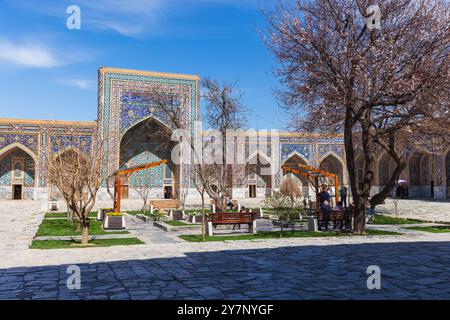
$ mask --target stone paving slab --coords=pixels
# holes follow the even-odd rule
[[[204,252],[189,252],[183,255],[158,256],[153,258],[131,259],[121,261],[86,263],[77,264],[81,271],[81,290],[69,290],[66,285],[68,264],[0,269],[0,299],[226,299],[320,299],[450,299],[450,282],[448,274],[450,270],[450,242],[406,242],[402,243],[386,243],[321,246],[298,246],[243,250],[239,249]],[[381,290],[368,290],[366,283],[368,277],[367,267],[371,265],[378,265],[381,270]]]
[[[399,217],[405,218],[416,219],[433,222],[441,222],[450,223],[450,201],[441,201],[419,200],[398,200],[398,213]],[[387,199],[384,205],[377,206],[377,211],[383,213],[395,214],[394,199]]]
[[[4,223],[0,225],[0,299],[268,299],[450,299],[450,234],[436,234],[421,232],[412,232],[399,236],[376,236],[321,238],[300,238],[200,243],[188,243],[178,238],[176,234],[168,234],[152,226],[132,219],[126,220],[132,236],[137,236],[147,243],[142,245],[100,248],[44,250],[27,249],[44,215],[37,208],[36,203],[21,202],[7,203],[0,208],[0,217]],[[369,265],[379,265],[382,273],[382,290],[368,290],[366,285],[367,275],[366,270]],[[66,285],[68,265],[77,264],[81,269],[82,290],[69,290]],[[396,226],[385,226],[390,231]]]

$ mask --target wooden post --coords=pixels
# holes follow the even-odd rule
[[[114,208],[114,212],[120,212],[121,208],[121,180],[119,176],[116,176],[115,181],[115,195]]]
[[[318,211],[320,210],[320,206],[319,191],[319,180],[317,176],[315,178],[315,183],[316,189],[315,187],[316,191],[316,207]]]
[[[335,180],[334,178],[335,184],[335,204],[336,206],[339,200],[339,189],[338,191],[339,185],[339,181],[338,176],[335,176]]]

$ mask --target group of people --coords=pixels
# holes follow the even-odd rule
[[[320,208],[324,213],[329,212],[333,210],[336,211],[345,211],[347,207],[348,189],[343,184],[339,190],[339,195],[340,201],[337,202],[335,207],[333,208],[331,204],[331,199],[330,188],[324,185],[322,187],[322,191],[318,194],[319,198]],[[340,229],[344,228],[344,221],[341,221],[339,227]],[[338,227],[338,223],[334,222],[333,230]],[[328,221],[325,221],[325,229],[328,229]]]
[[[320,208],[325,211],[329,211],[333,209],[331,206],[331,195],[330,188],[325,185],[322,186],[322,191],[318,194],[319,198]],[[339,196],[340,200],[336,204],[335,210],[345,210],[346,207],[347,209],[348,190],[346,186],[342,185],[340,189],[339,190]]]

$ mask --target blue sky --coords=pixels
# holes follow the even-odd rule
[[[0,0],[0,85],[2,96],[0,107],[0,117],[60,120],[95,120],[97,112],[97,71],[100,66],[104,66],[208,76],[225,81],[238,81],[240,88],[245,92],[244,102],[252,111],[249,127],[260,129],[283,128],[287,118],[280,111],[272,90],[279,84],[271,73],[275,65],[274,59],[262,42],[258,29],[264,27],[265,21],[261,14],[261,8],[269,8],[271,1],[257,0],[72,0]],[[71,3],[81,7],[81,30],[69,30],[66,26],[67,15],[66,10]]]

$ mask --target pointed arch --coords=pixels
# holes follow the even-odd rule
[[[342,160],[334,153],[333,152],[329,152],[321,159],[319,167],[324,170],[337,175],[339,179],[339,184],[343,183],[344,169],[344,164]]]
[[[255,157],[259,157],[263,158],[266,162],[268,164],[270,164],[272,162],[271,158],[270,158],[264,153],[260,150],[255,150],[247,159],[247,164],[252,159]]]
[[[309,161],[300,153],[295,150],[294,150],[282,161],[282,165],[283,165],[287,164],[290,159],[296,156],[300,158],[303,162],[303,164],[308,165],[309,165]]]
[[[38,158],[36,154],[30,149],[24,145],[20,143],[15,142],[5,147],[0,150],[0,159],[11,150],[15,148],[18,148],[22,150],[28,154],[32,157],[36,164],[38,162]]]
[[[255,150],[247,159],[246,169],[246,173],[247,187],[249,187],[249,195],[251,198],[253,193],[255,197],[258,194],[262,194],[266,195],[271,193],[272,185],[272,174],[271,170],[272,162],[270,158],[266,154],[260,150]],[[256,157],[256,163],[251,162]],[[252,186],[257,189],[252,192]],[[265,161],[261,161],[262,158]]]
[[[340,162],[343,168],[345,167],[345,163],[344,162],[339,155],[335,153],[336,152],[329,150],[331,151],[328,151],[324,154],[323,154],[319,160],[319,163],[322,163],[327,157],[331,156],[336,159]]]
[[[157,123],[161,126],[165,128],[169,131],[172,132],[173,130],[169,125],[165,123],[161,120],[153,115],[151,115],[141,119],[137,122],[126,129],[120,136],[120,143],[121,143],[126,134],[131,130],[136,127],[143,124],[144,122],[153,121]]]
[[[37,176],[38,157],[31,149],[20,143],[13,143],[0,150],[0,185],[6,186],[19,185],[26,187],[36,187],[38,174]],[[20,171],[22,174],[15,174]]]
[[[153,116],[149,116],[127,129],[120,140],[119,151],[119,167],[124,168],[148,163],[158,161],[165,159],[169,162],[164,166],[155,167],[131,174],[127,181],[124,181],[125,194],[133,195],[129,191],[143,185],[147,188],[154,189],[152,192],[153,197],[165,198],[167,194],[179,196],[177,191],[180,187],[180,166],[175,164],[172,160],[172,149],[177,143],[171,140],[172,129],[157,118]],[[171,173],[170,178],[167,177],[169,172]]]

